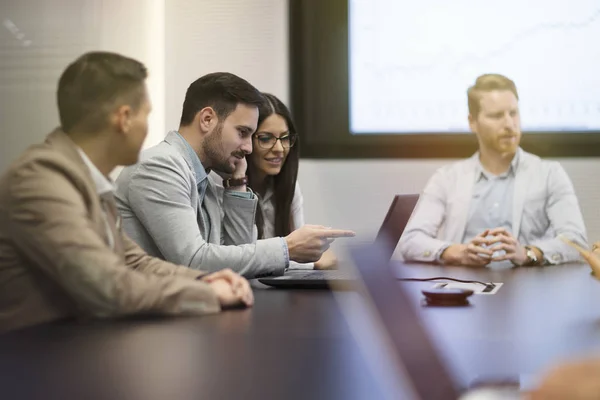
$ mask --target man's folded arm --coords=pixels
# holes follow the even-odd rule
[[[414,212],[406,227],[405,231],[400,241],[399,249],[405,261],[418,261],[429,262],[440,261],[441,253],[451,244],[442,240],[437,239],[438,232],[444,220],[446,207],[445,200],[445,194],[443,185],[444,175],[442,171],[438,170],[430,179],[421,196]]]
[[[127,268],[123,261],[110,249],[92,225],[85,202],[89,202],[60,171],[37,164],[12,175],[9,180],[8,197],[4,199],[8,209],[6,224],[12,233],[15,244],[23,254],[50,279],[59,285],[81,308],[84,313],[100,317],[110,317],[138,313],[179,314],[201,314],[218,312],[220,307],[216,294],[207,284],[186,277],[172,276],[160,276],[144,273]]]
[[[563,167],[558,163],[553,164],[552,169],[548,176],[548,197],[546,205],[546,211],[551,228],[557,235],[552,239],[534,241],[528,244],[539,248],[542,252],[546,263],[553,264],[580,261],[581,257],[576,250],[562,241],[558,236],[564,236],[583,247],[588,248],[586,228],[575,191],[571,181]]]
[[[258,198],[249,187],[244,191],[240,191],[233,189],[225,189],[223,186],[223,177],[213,170],[208,176],[211,185],[217,186],[213,189],[222,196],[219,200],[222,205],[223,219],[221,231],[222,235],[221,244],[228,245],[236,245],[253,243],[257,240],[256,236],[255,215],[258,204]]]
[[[124,245],[126,265],[130,268],[141,272],[161,276],[180,276],[194,279],[198,279],[210,273],[202,270],[196,270],[180,265],[175,264],[150,256],[146,253],[131,239],[123,232],[121,236]]]
[[[254,243],[253,236],[255,224],[255,214],[258,200],[252,192],[237,192],[225,190],[223,197],[223,209],[224,215],[222,227],[223,235],[223,244],[228,245],[236,245]]]

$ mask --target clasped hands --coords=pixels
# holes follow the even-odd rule
[[[468,244],[455,244],[448,247],[441,255],[442,260],[449,264],[483,267],[492,262],[509,260],[516,265],[524,265],[528,259],[526,250],[510,232],[504,228],[495,228],[486,230],[475,237]],[[494,255],[502,250],[503,254]]]

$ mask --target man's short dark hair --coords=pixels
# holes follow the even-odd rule
[[[95,133],[107,127],[109,113],[121,102],[130,106],[137,112],[146,94],[144,82],[147,76],[146,67],[138,61],[115,53],[107,52],[91,52],[83,55],[69,65],[62,74],[59,80],[57,94],[58,107],[61,126],[64,132],[69,133],[74,130],[78,130],[90,133]]]
[[[224,120],[230,113],[234,111],[238,104],[242,104],[259,107],[263,104],[264,99],[260,91],[244,79],[230,73],[222,72],[217,72],[205,75],[195,81],[188,87],[183,105],[183,109],[180,122],[180,126],[187,126],[191,124],[199,111],[206,107],[212,107],[220,120]]]

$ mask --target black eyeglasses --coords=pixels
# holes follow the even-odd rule
[[[273,134],[267,133],[260,133],[255,135],[259,146],[264,149],[272,149],[275,145],[278,140],[280,141],[283,148],[288,149],[294,146],[298,135],[293,134],[289,134],[279,137],[274,136]]]

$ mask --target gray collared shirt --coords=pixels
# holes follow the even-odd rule
[[[196,179],[196,184],[199,196],[200,203],[205,215],[207,212],[204,200],[208,184],[208,175],[207,171],[203,166],[197,154],[187,141],[178,133],[180,132],[172,131],[177,134],[185,145],[187,151],[191,160]],[[250,189],[246,192],[230,192],[230,194],[237,197],[250,199],[254,198],[254,194]],[[210,219],[202,217],[207,227],[207,232],[210,232]]]
[[[512,219],[514,186],[516,173],[518,166],[518,152],[513,159],[508,171],[499,175],[495,175],[485,170],[479,161],[477,164],[475,174],[475,182],[469,208],[467,223],[462,243],[468,243],[475,237],[487,229],[490,229],[502,227],[512,233]]]
[[[200,160],[198,156],[194,150],[184,138],[177,132],[173,131],[179,136],[181,140],[185,145],[187,151],[189,155],[195,175],[197,188],[198,188],[198,193],[200,197],[200,202],[203,203],[205,194],[208,183],[208,175]]]
[[[209,219],[202,216],[208,213],[206,209],[204,200],[208,183],[208,175],[200,160],[198,156],[194,150],[189,144],[179,133],[174,131],[180,138],[185,145],[187,151],[189,155],[191,161],[195,176],[197,189],[201,206],[204,212],[199,217],[203,218],[204,223],[207,228],[207,237],[209,236],[210,228],[211,228]]]
[[[495,175],[485,170],[479,159],[476,166],[475,175],[475,182],[473,188],[473,192],[469,207],[468,216],[462,243],[468,243],[475,237],[487,229],[504,228],[512,234],[513,204],[515,178],[519,160],[519,153],[517,152],[512,161],[509,168],[506,172],[499,175]],[[491,263],[498,267],[505,266],[510,266],[511,262],[505,262]],[[500,256],[503,251],[493,255]]]

